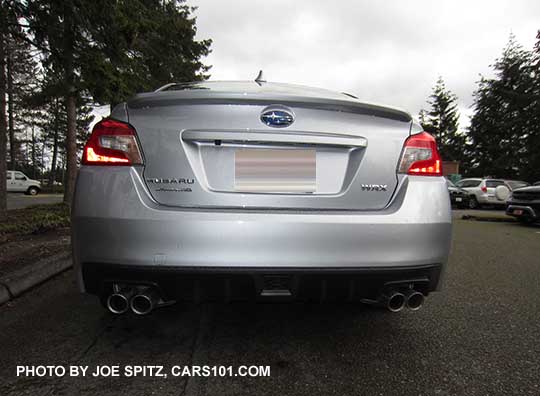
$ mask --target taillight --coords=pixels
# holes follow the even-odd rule
[[[400,163],[399,169],[399,173],[406,173],[411,175],[426,176],[442,176],[442,162],[436,146],[436,142],[433,136],[426,132],[422,132],[411,136],[405,142],[403,152]]]
[[[103,165],[126,166],[139,164],[143,163],[141,154],[137,142],[135,129],[126,123],[110,119],[105,119],[96,124],[89,139],[84,148],[82,162],[85,165]]]
[[[486,186],[482,186],[481,189],[482,192],[487,193],[487,191],[488,191]]]

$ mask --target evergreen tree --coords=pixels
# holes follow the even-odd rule
[[[60,76],[58,86],[66,111],[66,130],[65,139],[67,166],[64,194],[64,202],[71,203],[77,167],[77,101],[86,96],[99,103],[116,103],[137,92],[159,82],[181,81],[204,78],[206,69],[199,59],[209,52],[210,40],[195,42],[195,19],[191,15],[193,9],[184,5],[182,0],[135,0],[127,2],[111,2],[104,0],[33,0],[25,2],[25,19],[28,23],[33,42],[43,53],[43,65],[48,72]]]
[[[195,41],[196,27],[196,19],[191,15],[195,8],[185,5],[183,0],[135,0],[128,2],[116,2],[109,7],[105,16],[96,2],[93,6],[88,6],[87,10],[96,22],[91,28],[96,44],[91,46],[91,50],[84,53],[87,60],[83,62],[83,73],[87,76],[86,87],[96,103],[113,105],[125,100],[137,92],[150,91],[171,82],[186,82],[202,80],[208,78],[207,72],[210,67],[203,64],[201,58],[209,54],[210,50],[211,40]]]
[[[12,32],[13,21],[15,15],[12,1],[7,0],[0,0],[0,218],[4,217],[7,209],[6,177],[7,171],[7,141],[8,123],[6,110],[7,110],[6,96],[7,92],[7,62],[6,60],[8,52],[7,45]]]
[[[530,68],[530,74],[533,81],[529,88],[527,94],[530,105],[527,107],[530,120],[525,141],[525,147],[526,165],[522,172],[523,178],[532,182],[540,181],[540,29],[536,35],[537,41],[534,48]]]
[[[475,113],[472,118],[469,133],[472,144],[474,167],[477,176],[489,175],[494,177],[515,178],[527,178],[527,145],[528,131],[533,127],[531,116],[531,101],[528,93],[532,84],[532,77],[530,71],[530,53],[522,48],[515,40],[512,35],[501,56],[493,66],[495,78],[482,78],[474,95],[474,103]]]
[[[443,160],[448,161],[463,161],[465,138],[458,130],[459,122],[459,113],[457,109],[457,97],[447,89],[441,76],[439,77],[428,100],[430,106],[430,110],[421,110],[419,117],[422,127],[436,138],[440,154]]]
[[[12,26],[13,33],[8,36],[6,47],[6,80],[8,124],[9,152],[10,169],[17,169],[19,164],[26,160],[21,155],[18,136],[28,125],[28,105],[26,98],[34,93],[38,87],[38,79],[39,73],[36,59],[36,52],[26,40],[20,26],[14,20]]]

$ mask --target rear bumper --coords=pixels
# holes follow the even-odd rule
[[[469,196],[465,194],[450,194],[450,196],[451,204],[454,205],[460,206],[461,205],[468,205],[469,200]]]
[[[450,249],[451,235],[451,215],[447,187],[443,178],[409,177],[404,179],[390,205],[385,210],[370,212],[319,212],[236,210],[204,210],[169,208],[158,205],[150,197],[136,170],[129,168],[107,169],[106,173],[92,167],[82,167],[79,175],[72,214],[72,238],[74,263],[78,273],[81,289],[96,293],[96,288],[82,272],[98,274],[105,268],[127,268],[127,272],[143,269],[144,276],[151,280],[153,271],[160,274],[175,269],[179,275],[183,269],[211,269],[218,272],[223,269],[272,271],[291,269],[309,271],[314,274],[330,270],[351,270],[363,277],[364,269],[371,271],[380,270],[387,274],[388,269],[398,270],[436,265],[438,274],[443,273]],[[438,289],[442,276],[429,277],[430,290]],[[103,281],[108,277],[93,275]]]
[[[507,206],[506,210],[506,214],[518,218],[527,218],[533,220],[538,220],[540,217],[540,203],[533,204],[531,203],[512,203]]]

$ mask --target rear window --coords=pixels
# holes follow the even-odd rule
[[[486,187],[494,188],[498,186],[506,184],[501,180],[487,180],[486,183]]]
[[[459,183],[459,187],[467,188],[468,187],[476,187],[480,185],[481,181],[482,180],[466,180]]]

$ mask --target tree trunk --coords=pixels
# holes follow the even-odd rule
[[[15,170],[16,168],[16,144],[14,126],[14,119],[13,96],[13,75],[11,53],[10,55],[9,50],[6,55],[7,75],[7,85],[8,107],[8,126],[10,161],[10,169]]]
[[[58,99],[55,99],[54,125],[53,146],[53,150],[51,166],[51,170],[49,176],[49,180],[48,182],[49,186],[53,186],[56,180],[56,176],[58,152],[58,132],[59,116]]]
[[[63,23],[64,43],[64,66],[65,88],[65,100],[67,112],[66,151],[67,173],[65,178],[64,203],[71,205],[74,193],[74,188],[77,172],[77,157],[76,134],[76,120],[77,116],[76,109],[76,91],[74,81],[75,77],[74,68],[74,46],[73,5],[72,1],[64,1],[64,19]]]
[[[35,128],[36,127],[32,126],[32,131],[31,138],[32,136],[31,147],[31,153],[32,173],[32,179],[36,180],[37,179],[36,174],[36,145],[35,132]]]
[[[66,157],[67,167],[65,180],[64,203],[71,205],[74,192],[74,188],[77,172],[77,157],[76,134],[76,98],[73,93],[66,98],[67,108],[67,123],[66,146]]]
[[[6,166],[6,156],[7,152],[6,147],[6,134],[7,130],[6,115],[6,100],[5,96],[6,92],[5,57],[5,37],[3,27],[0,27],[0,218],[2,218],[6,215],[7,203],[6,180],[6,175],[7,171]],[[0,18],[0,23],[3,22],[4,18]]]

